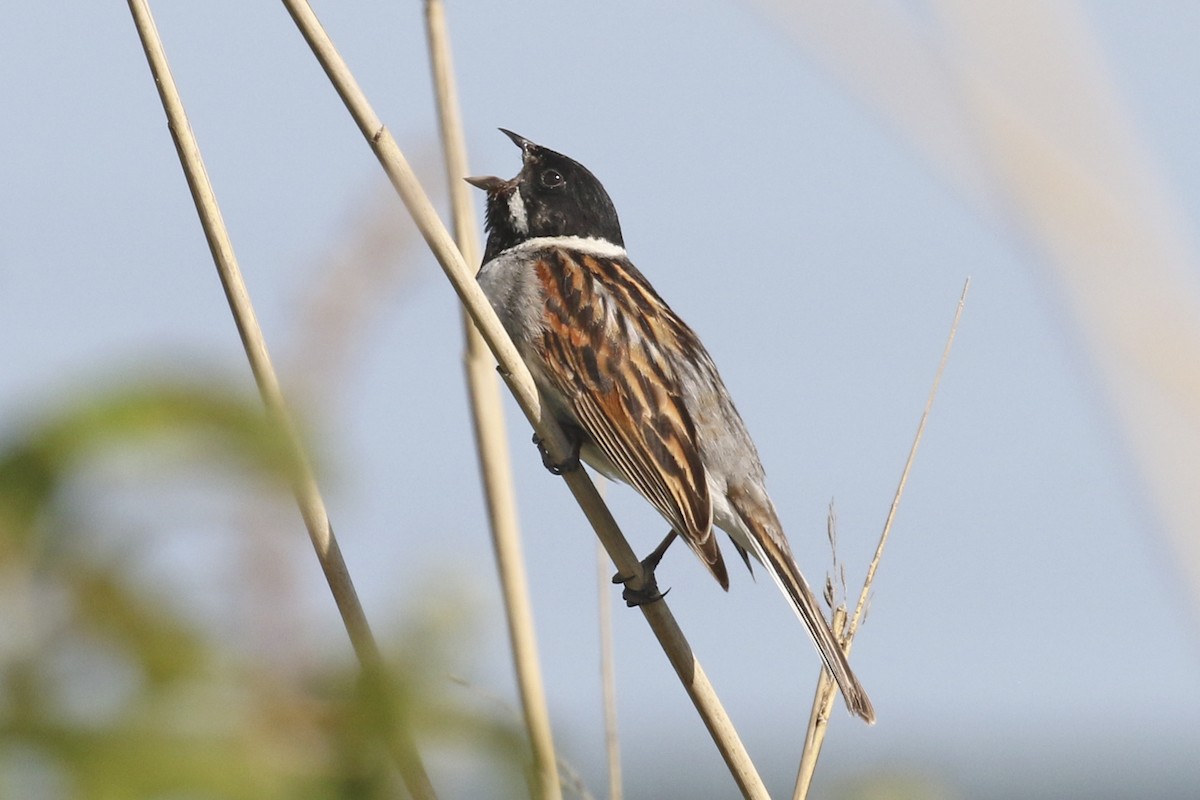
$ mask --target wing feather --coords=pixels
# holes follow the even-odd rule
[[[540,358],[543,373],[576,418],[579,427],[628,482],[665,517],[725,587],[729,581],[712,529],[712,507],[705,470],[697,446],[695,425],[685,403],[672,354],[685,355],[695,338],[626,259],[551,249],[536,261],[536,272],[547,296],[544,330],[534,349]]]

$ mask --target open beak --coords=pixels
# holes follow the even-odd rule
[[[468,183],[490,194],[495,193],[515,183],[516,179],[508,181],[492,176],[485,176],[481,177],[470,177],[464,178]],[[522,136],[506,129],[498,129],[522,150],[523,160],[529,157],[530,153],[539,146]]]

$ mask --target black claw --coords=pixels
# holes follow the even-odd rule
[[[671,589],[669,588],[665,591],[660,592],[655,582],[652,579],[650,585],[637,590],[627,586],[622,593],[622,598],[625,602],[628,608],[632,608],[644,605],[664,599]]]

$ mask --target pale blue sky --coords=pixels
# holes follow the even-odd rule
[[[1035,256],[977,217],[858,101],[752,7],[712,1],[699,3],[451,4],[449,16],[474,172],[511,176],[519,154],[495,127],[506,127],[586,163],[614,196],[632,259],[707,343],[759,445],[776,502],[805,572],[818,583],[827,563],[824,506],[835,497],[851,584],[859,580],[894,490],[965,277],[973,292],[853,660],[880,716],[871,729],[838,712],[818,775],[818,788],[899,766],[932,776],[965,797],[1050,796],[1170,796],[1195,782],[1200,693],[1197,621],[1054,283]],[[0,425],[56,392],[141,364],[210,364],[251,382],[125,5],[18,4],[7,10],[0,87],[0,321],[6,342],[0,379]],[[495,695],[513,695],[464,407],[456,301],[430,256],[416,245],[404,252],[404,277],[382,283],[320,418],[329,509],[370,617],[385,634],[436,578],[465,591],[483,647],[462,655],[462,671]],[[301,335],[298,308],[321,283],[321,263],[352,237],[358,213],[391,204],[398,227],[410,225],[386,191],[375,161],[280,4],[155,4],[154,11],[262,322],[288,383]],[[680,621],[773,792],[790,786],[818,658],[773,585],[735,570],[726,596],[685,550],[675,551],[659,571]],[[564,755],[602,792],[592,535],[561,484],[543,471],[522,418],[507,404],[546,686]],[[1200,214],[1200,107],[1195,98],[1200,12],[1185,2],[1085,4],[1117,89],[1194,237]],[[654,797],[650,774],[683,775],[723,797],[734,788],[639,614],[615,610],[628,796]],[[431,155],[435,128],[418,3],[320,3],[315,8],[396,138],[414,160]],[[225,581],[219,555],[230,543],[227,517],[169,492],[130,511],[179,530],[167,543],[146,542],[149,560],[211,615],[234,613],[206,589]],[[297,516],[279,520],[294,527],[300,591],[315,614],[313,646],[329,653],[346,646]],[[662,521],[626,487],[611,488],[612,507],[638,551],[662,535]],[[441,167],[429,160],[417,169],[435,188]]]

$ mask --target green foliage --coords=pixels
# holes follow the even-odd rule
[[[255,401],[211,381],[202,385],[146,384],[89,397],[34,422],[18,435],[0,438],[0,715],[0,796],[115,798],[307,798],[396,796],[392,745],[399,736],[449,745],[475,762],[491,765],[498,796],[523,793],[521,766],[527,759],[519,733],[509,715],[488,715],[452,702],[447,681],[445,626],[420,622],[401,636],[396,661],[377,680],[362,680],[354,663],[292,665],[287,674],[232,647],[134,578],[125,557],[88,529],[89,509],[68,501],[69,488],[98,458],[138,448],[167,446],[174,457],[196,462],[195,453],[221,473],[239,470],[266,488],[288,484],[294,476],[294,457]],[[297,547],[308,547],[297,521]]]

